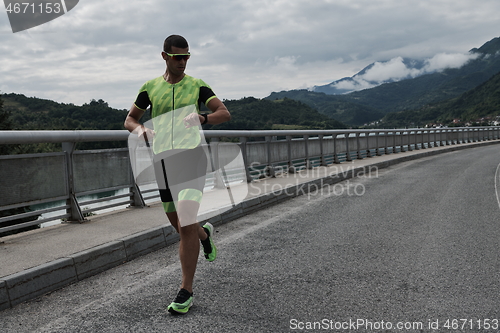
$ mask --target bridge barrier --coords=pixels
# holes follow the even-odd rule
[[[154,175],[146,173],[135,181],[132,173],[128,149],[76,150],[79,142],[127,141],[130,132],[117,130],[95,131],[0,131],[0,144],[61,143],[61,152],[0,156],[0,233],[63,219],[68,221],[83,222],[86,216],[96,211],[121,206],[143,207],[151,200],[159,200]],[[273,177],[280,173],[292,173],[304,168],[311,168],[387,154],[393,154],[442,146],[500,139],[500,126],[482,127],[412,129],[332,130],[298,130],[238,131],[205,130],[203,135],[210,142],[212,153],[223,155],[224,150],[234,149],[234,141],[237,141],[243,155],[245,175],[233,175],[234,179],[250,182],[258,178]],[[222,187],[226,185],[218,172],[207,175],[207,187]]]

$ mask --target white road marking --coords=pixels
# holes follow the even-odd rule
[[[499,195],[500,190],[499,186],[500,180],[500,163],[497,167],[495,175],[495,190],[497,201],[500,209],[500,193]]]

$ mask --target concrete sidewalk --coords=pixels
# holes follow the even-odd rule
[[[80,224],[61,224],[24,233],[0,238],[0,310],[8,308],[98,273],[138,257],[174,243],[178,241],[178,235],[168,223],[160,203],[144,208],[133,208],[92,216],[87,222]],[[208,221],[215,225],[228,222],[266,207],[272,206],[279,201],[318,190],[320,187],[334,184],[350,178],[358,177],[398,163],[442,153],[492,144],[500,143],[500,140],[443,146],[398,153],[363,159],[306,170],[293,174],[285,174],[272,178],[260,180],[249,184],[249,194],[242,203],[220,214],[207,214],[200,216],[201,223]],[[217,191],[208,191],[203,198],[203,205],[210,207],[218,197]]]

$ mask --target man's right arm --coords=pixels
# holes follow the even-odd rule
[[[150,138],[154,137],[154,131],[146,127],[139,123],[140,118],[142,117],[145,111],[140,109],[134,104],[133,104],[126,118],[124,123],[124,127],[131,132],[136,133],[139,137],[144,136],[147,141],[149,137]]]
[[[139,122],[140,119],[143,115],[145,111],[140,109],[134,104],[133,104],[128,113],[124,123],[124,127],[131,132],[132,132],[137,129],[138,126],[142,126]]]

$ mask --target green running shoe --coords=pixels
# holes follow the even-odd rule
[[[168,306],[167,311],[175,315],[180,314],[186,314],[189,310],[190,308],[193,304],[193,294],[188,291],[185,289],[180,289],[180,290],[177,295],[173,302]]]
[[[211,262],[215,260],[217,255],[217,250],[213,241],[214,228],[212,224],[207,222],[203,227],[205,230],[208,236],[206,240],[202,241],[201,242],[203,246],[204,251],[204,255],[207,261]]]

